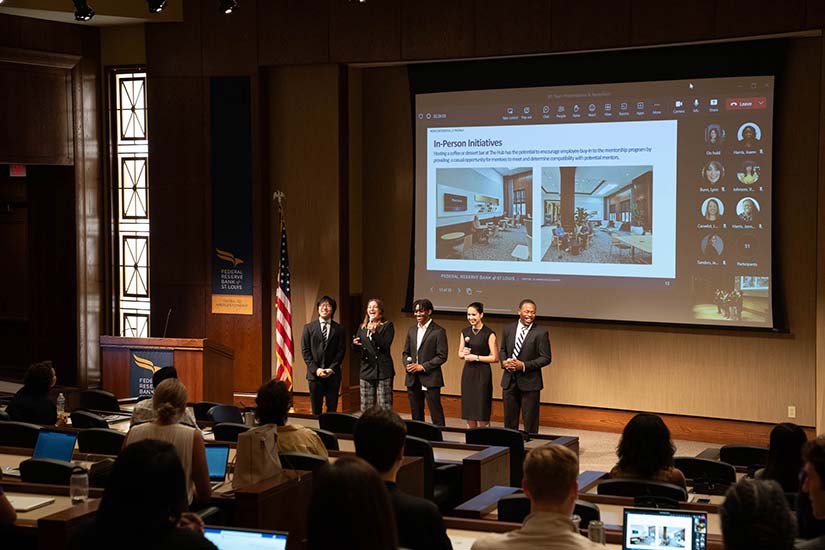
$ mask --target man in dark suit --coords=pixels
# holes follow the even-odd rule
[[[399,545],[410,550],[451,550],[452,546],[444,525],[443,518],[437,506],[431,501],[403,493],[396,485],[396,477],[403,459],[405,438],[407,433],[406,426],[397,413],[391,410],[377,406],[365,411],[356,423],[353,437],[357,455],[371,464],[386,483],[395,515],[399,538]]]
[[[446,333],[444,329],[431,320],[433,305],[427,298],[414,301],[413,310],[417,324],[409,329],[403,354],[405,367],[407,372],[405,380],[411,407],[411,415],[414,420],[424,421],[424,403],[425,397],[434,425],[445,426],[445,419],[440,397],[440,390],[444,385],[441,365],[447,360],[448,348]]]
[[[332,319],[337,308],[336,301],[328,296],[322,296],[317,303],[318,319],[308,323],[304,327],[301,341],[302,355],[307,367],[307,374],[313,415],[323,414],[323,404],[325,399],[328,412],[336,412],[341,378],[341,363],[345,355],[346,341],[344,328]]]
[[[518,430],[519,418],[522,408],[525,431],[529,433],[538,433],[539,395],[543,385],[541,369],[551,363],[551,351],[548,331],[534,323],[536,312],[536,305],[532,300],[526,299],[519,304],[519,321],[504,327],[500,351],[503,373],[501,384],[503,389],[504,419],[505,427]]]

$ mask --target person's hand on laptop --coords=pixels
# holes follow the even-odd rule
[[[60,428],[66,426],[68,422],[68,416],[65,414],[59,414],[56,421],[55,426],[56,427]]]
[[[204,523],[201,517],[194,513],[190,512],[183,512],[178,522],[177,527],[189,529],[202,533],[204,532]]]

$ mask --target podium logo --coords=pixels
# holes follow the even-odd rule
[[[151,360],[140,357],[133,353],[133,358],[137,367],[148,370],[153,374],[162,367],[155,366],[155,365]]]
[[[243,260],[237,257],[231,252],[225,251],[218,249],[214,249],[216,250],[216,254],[219,259],[224,260],[230,263],[235,267],[242,263],[244,263]]]

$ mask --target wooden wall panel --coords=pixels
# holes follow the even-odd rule
[[[221,76],[248,75],[256,73],[258,65],[257,29],[256,24],[257,17],[256,2],[241,2],[239,8],[231,14],[227,15],[219,11],[216,3],[209,2],[204,4],[201,9],[202,27],[207,33],[203,41],[203,75],[208,76]]]
[[[805,19],[805,28],[812,29],[821,28],[825,26],[825,0],[806,0]]]
[[[145,40],[147,68],[152,78],[163,76],[176,77],[193,77],[202,75],[203,69],[201,10],[208,4],[197,1],[188,0],[183,2],[184,17],[182,23],[145,24],[146,35]]]
[[[0,104],[0,120],[4,121],[0,127],[0,162],[10,163],[15,162],[33,164],[59,164],[66,165],[74,163],[74,151],[72,89],[72,69],[51,68],[0,62],[0,86],[4,99]]]
[[[269,183],[271,191],[281,190],[287,195],[284,204],[292,279],[292,330],[295,343],[294,378],[295,391],[307,391],[306,367],[300,356],[300,341],[303,324],[317,317],[315,304],[319,296],[326,294],[335,297],[340,305],[344,303],[345,289],[340,288],[340,243],[337,229],[339,222],[339,111],[338,100],[339,72],[337,66],[313,66],[309,67],[285,67],[267,70],[269,147]],[[272,204],[270,233],[280,235],[280,221],[277,214],[277,206]],[[276,273],[280,244],[280,238],[272,238],[272,273]],[[274,351],[274,331],[271,337]]]
[[[631,44],[635,45],[658,44],[709,40],[714,38],[716,11],[716,0],[695,0],[689,4],[675,4],[671,6],[666,6],[659,0],[632,0],[631,9],[631,25],[632,29]]]
[[[331,0],[331,10],[329,38],[331,61],[338,62],[388,61],[401,59],[401,10],[400,3],[395,1],[363,2],[353,2],[349,0]]]
[[[264,66],[290,64],[328,63],[330,58],[329,36],[330,8],[328,1],[308,2],[304,0],[259,0],[257,7],[258,51],[259,65]]]
[[[468,57],[473,55],[475,44],[475,2],[471,0],[455,0],[448,2],[437,0],[402,0],[402,58],[408,60],[455,58]]]
[[[549,51],[550,45],[550,0],[516,0],[508,2],[502,2],[495,0],[477,0],[475,18],[475,56],[495,56],[534,53]]]
[[[554,0],[551,5],[551,48],[555,51],[568,51],[622,47],[630,44],[630,34],[631,18],[630,0],[617,0],[609,2],[603,2],[599,0],[580,0],[574,1]],[[662,6],[663,11],[669,9]]]
[[[5,15],[0,15],[0,46],[5,46],[23,49],[35,50],[65,54],[80,55],[83,49],[82,42],[83,27],[79,25],[73,25],[43,20]]]
[[[813,426],[815,419],[816,326],[815,322],[816,240],[793,237],[816,234],[816,217],[796,215],[816,198],[818,122],[805,113],[818,112],[819,83],[806,76],[819,71],[820,39],[797,40],[789,55],[788,68],[777,94],[776,163],[774,167],[776,248],[780,300],[789,315],[790,335],[697,329],[594,324],[554,321],[549,323],[553,345],[554,362],[546,371],[542,402],[617,409],[648,410],[676,414],[766,422],[786,421],[787,405],[797,406],[797,423]],[[380,269],[364,269],[364,299],[375,294],[385,300],[389,317],[395,321],[397,334],[402,335],[413,322],[411,315],[400,313],[406,289],[411,222],[412,180],[412,154],[409,143],[410,127],[406,71],[396,67],[364,70],[363,78],[363,200],[365,265],[380,265]],[[450,341],[450,357],[444,368],[447,394],[459,394],[461,365],[455,353],[457,335],[466,322],[459,316],[437,315],[435,320],[446,327]],[[403,340],[399,335],[392,351],[399,366]],[[487,318],[490,325],[500,335],[504,320]],[[398,253],[371,258],[369,250],[394,250]],[[494,370],[494,396],[500,396],[500,373]],[[395,387],[402,390],[400,373],[396,376]],[[381,232],[368,232],[370,226],[382,227]]]
[[[805,28],[806,4],[805,0],[786,0],[782,2],[775,2],[771,0],[717,0],[716,33],[718,37],[744,36],[797,31]]]

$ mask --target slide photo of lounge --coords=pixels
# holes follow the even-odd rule
[[[728,321],[750,321],[756,323],[767,323],[770,309],[770,298],[769,277],[744,275],[734,276],[727,275],[718,277],[704,277],[694,276],[693,280],[694,312],[694,319]]]
[[[512,261],[530,261],[532,257],[532,196],[533,174],[531,167],[502,167],[498,168],[445,168],[436,170],[436,258],[445,259]]]
[[[685,528],[676,526],[659,526],[659,536],[658,547],[665,548],[685,548],[685,536],[686,532]]]
[[[612,264],[652,264],[653,238],[652,184],[653,180],[652,166],[634,166],[545,167],[541,169],[541,187],[544,213],[541,228],[541,259],[545,262],[566,262]]]
[[[653,546],[656,542],[656,527],[653,525],[647,525],[631,524],[629,528],[628,537],[628,544],[634,546]]]

